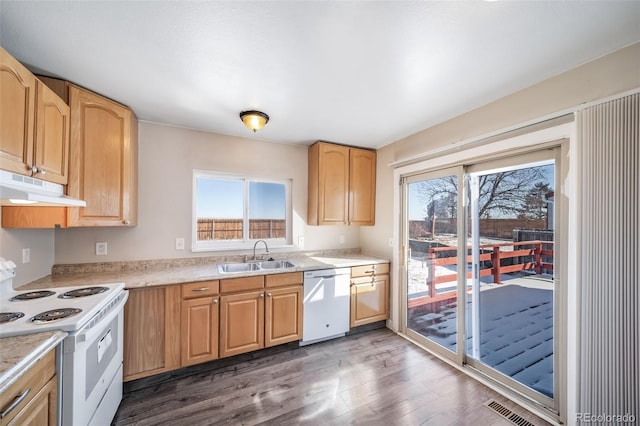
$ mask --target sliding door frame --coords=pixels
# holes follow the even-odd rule
[[[553,412],[558,413],[558,401],[560,380],[558,368],[562,346],[560,330],[565,328],[561,315],[562,296],[560,274],[554,272],[553,285],[553,339],[553,383],[554,397],[550,398],[532,389],[512,378],[487,365],[478,359],[465,354],[464,364],[497,381],[505,383],[511,388]],[[465,180],[469,181],[481,175],[494,173],[520,167],[525,168],[540,165],[546,162],[554,162],[554,192],[558,187],[562,173],[561,160],[561,140],[557,145],[546,148],[534,149],[529,152],[505,156],[492,160],[482,161],[465,167]],[[563,245],[556,236],[561,229],[555,224],[562,224],[557,209],[554,209],[554,246]],[[562,249],[558,250],[554,247],[555,252],[553,261],[554,271],[558,271],[558,269],[565,259],[561,257]],[[473,292],[472,311],[475,312],[479,307],[479,293],[474,287]],[[478,230],[472,230],[470,238],[474,238],[472,250],[476,255],[476,243],[475,238],[479,238]],[[472,318],[474,329],[474,336],[479,336],[479,326]],[[472,207],[467,213],[473,214]],[[475,218],[468,216],[473,222]],[[474,263],[473,268],[477,267]]]
[[[408,212],[406,208],[408,200],[407,195],[407,190],[410,183],[450,176],[456,176],[458,181],[457,205],[462,206],[466,199],[466,186],[464,182],[464,167],[460,165],[442,169],[423,172],[402,177],[401,183],[403,196],[402,209],[402,241],[404,245],[409,239],[408,218]],[[403,304],[401,309],[402,317],[401,329],[404,334],[417,341],[439,355],[447,358],[458,364],[462,364],[464,359],[464,344],[461,345],[464,333],[456,332],[456,352],[454,353],[414,331],[408,328],[408,283],[406,279],[408,275],[408,249],[407,247],[403,268],[405,272],[401,292]],[[465,228],[466,208],[459,208],[457,214],[457,225],[456,230],[458,247],[466,243]],[[464,300],[464,288],[466,279],[465,274],[458,273],[456,286],[457,296],[457,309],[465,305],[460,302]],[[463,250],[457,249],[457,263],[466,262],[466,257]],[[456,326],[458,331],[464,323],[464,314],[458,313]]]
[[[576,130],[573,117],[563,116],[561,122],[555,122],[547,126],[538,127],[530,132],[518,131],[489,139],[484,143],[474,142],[456,149],[434,150],[432,155],[422,156],[420,161],[413,163],[399,163],[393,172],[396,185],[394,191],[394,263],[399,266],[393,269],[393,284],[391,294],[391,316],[388,327],[430,351],[430,348],[406,333],[406,315],[404,311],[406,302],[407,252],[402,206],[406,197],[403,182],[404,178],[426,172],[479,163],[556,147],[560,147],[556,167],[556,202],[555,211],[559,258],[564,260],[557,266],[559,294],[553,311],[561,327],[556,334],[557,340],[554,344],[559,354],[555,377],[555,408],[546,407],[521,392],[505,386],[490,377],[458,360],[443,356],[436,351],[431,351],[446,362],[478,380],[506,397],[552,422],[567,421],[567,413],[575,412],[576,401],[570,398],[577,392],[576,371],[577,349],[577,302],[578,252],[575,240],[578,236],[576,182],[577,177]],[[464,348],[463,336],[458,334],[458,348]],[[468,210],[466,195],[462,205]],[[465,352],[458,350],[458,354]]]

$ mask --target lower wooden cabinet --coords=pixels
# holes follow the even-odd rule
[[[129,299],[125,307],[124,340],[124,381],[133,380],[183,367],[299,340],[302,338],[302,290],[303,274],[299,272],[259,276],[253,276],[129,290]]]
[[[182,301],[181,338],[182,342],[181,355],[181,365],[186,366],[214,360],[218,358],[218,322],[219,310],[218,297],[208,297]]]
[[[181,322],[181,367],[192,365],[217,359],[218,355],[219,311],[219,281],[196,282],[182,285]]]
[[[263,285],[252,276],[250,281],[243,278],[228,280],[221,280],[221,287],[222,291],[220,311],[220,357],[226,357],[302,339],[302,273],[296,272],[265,276]],[[246,289],[253,285],[253,290],[225,295],[225,289],[232,291],[239,288]]]
[[[302,339],[302,306],[303,290],[301,286],[270,289],[266,292],[265,305],[265,347],[270,347]]]
[[[124,349],[123,372],[125,381],[136,379],[172,370],[180,367],[180,351],[181,347],[180,332],[181,285],[170,285],[170,286],[129,289],[129,298],[125,306],[124,315]]]
[[[220,319],[220,357],[227,357],[264,348],[264,290],[221,296]]]
[[[356,267],[352,268],[350,307],[350,326],[354,327],[379,321],[389,319],[389,264],[377,264],[360,267]]]
[[[0,426],[11,425],[27,425],[40,426],[57,424],[58,410],[58,381],[55,372],[55,350],[52,350],[40,360],[4,392],[0,396],[0,410],[2,414],[0,421]],[[13,403],[20,400],[14,407],[10,408]]]

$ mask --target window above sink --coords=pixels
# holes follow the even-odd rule
[[[240,175],[194,170],[193,179],[192,251],[202,251],[250,249],[257,240],[266,240],[271,247],[292,246],[292,235],[291,179],[269,179]]]

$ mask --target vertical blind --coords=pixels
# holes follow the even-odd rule
[[[640,339],[639,335],[640,303],[639,243],[640,239],[640,94],[635,94],[588,108],[578,113],[578,139],[580,154],[580,165],[581,209],[580,280],[578,284],[580,292],[580,331],[578,419],[589,414],[596,423],[623,424],[623,418],[617,416],[631,415],[640,422]]]

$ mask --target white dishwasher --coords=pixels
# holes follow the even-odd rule
[[[339,268],[310,271],[304,273],[303,325],[303,338],[299,345],[306,345],[338,337],[344,336],[349,329],[350,293],[350,268]]]

